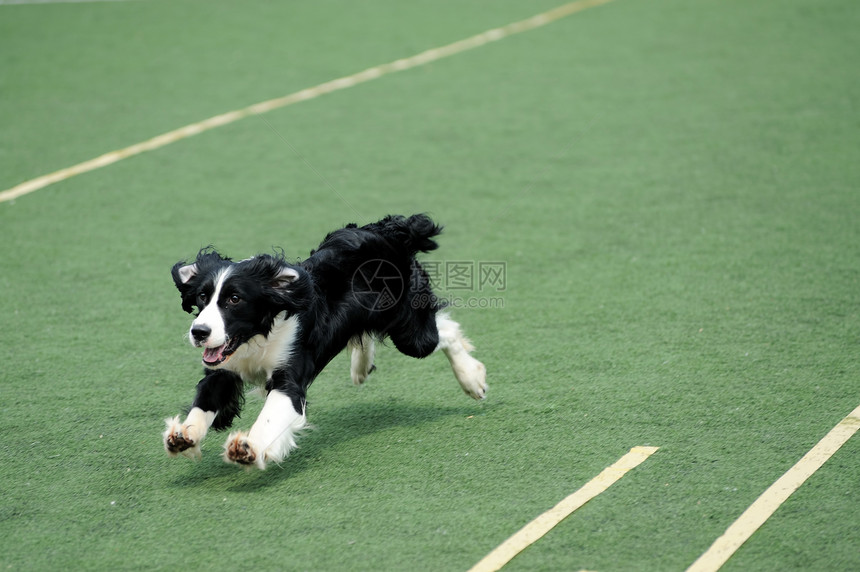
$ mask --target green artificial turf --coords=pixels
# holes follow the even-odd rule
[[[466,570],[519,528],[588,481],[635,445],[659,446],[658,452],[513,560],[504,570],[685,570],[756,498],[858,404],[860,249],[858,25],[860,14],[851,0],[618,0],[473,51],[214,130],[0,204],[0,428],[0,568],[12,570]],[[0,6],[0,190],[199,120],[439,46],[553,8],[555,2],[242,2],[182,0]],[[282,246],[290,258],[303,258],[333,227],[426,211],[447,228],[429,262],[505,263],[505,286],[441,284],[442,295],[493,307],[454,309],[488,369],[489,397],[480,405],[462,394],[442,357],[412,361],[389,346],[379,349],[376,371],[362,388],[351,386],[347,356],[339,355],[309,390],[311,429],[281,467],[250,473],[221,462],[222,434],[209,434],[200,463],[167,458],[161,443],[162,420],[188,405],[200,374],[199,353],[184,340],[189,321],[168,274],[172,264],[210,243],[236,258]],[[857,436],[832,457],[725,565],[727,570],[858,570]],[[251,397],[237,427],[249,428],[262,403]]]

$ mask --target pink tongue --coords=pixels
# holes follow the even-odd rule
[[[223,345],[218,347],[212,348],[204,348],[203,361],[209,363],[215,363],[220,362],[223,358],[223,351],[225,346]]]

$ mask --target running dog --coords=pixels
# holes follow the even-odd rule
[[[230,432],[224,447],[225,461],[265,469],[268,463],[280,463],[296,445],[296,435],[306,424],[306,391],[318,374],[345,346],[351,350],[351,376],[354,383],[362,384],[374,369],[375,341],[388,338],[401,353],[421,359],[440,349],[449,361],[458,382],[467,395],[482,400],[487,390],[485,366],[469,354],[472,346],[432,292],[429,277],[415,257],[418,252],[429,252],[439,247],[433,239],[443,230],[428,217],[420,214],[408,217],[390,216],[362,227],[352,224],[330,233],[310,257],[297,264],[288,263],[282,255],[260,255],[235,263],[211,248],[200,250],[194,262],[179,261],[172,269],[172,276],[181,296],[183,310],[196,313],[188,334],[191,345],[203,349],[204,378],[198,383],[195,397],[184,421],[178,416],[167,419],[162,441],[169,455],[200,458],[202,442],[209,429],[228,429],[244,404],[244,385],[251,384],[262,387],[266,396],[262,411],[249,431]]]

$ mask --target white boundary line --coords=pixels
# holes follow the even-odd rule
[[[534,519],[471,568],[468,572],[495,572],[504,566],[520,552],[542,537],[565,518],[596,496],[603,492],[628,472],[640,464],[656,451],[659,447],[634,447],[625,455],[575,492],[564,499],[554,507]]]
[[[261,102],[242,109],[232,111],[203,120],[157,136],[148,140],[19,184],[0,193],[0,202],[9,201],[71,177],[113,164],[123,159],[163,147],[169,144],[248,117],[265,113],[283,107],[322,96],[332,92],[344,89],[394,73],[406,70],[458,54],[513,35],[541,27],[567,16],[586,9],[608,3],[613,0],[577,0],[517,22],[511,23],[441,47],[431,49],[413,56],[377,66],[278,98]]]
[[[773,484],[731,525],[721,537],[687,569],[687,572],[716,572],[744,544],[773,513],[853,435],[860,429],[860,405],[838,424],[801,459]]]

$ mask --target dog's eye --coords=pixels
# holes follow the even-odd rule
[[[227,301],[229,305],[234,305],[238,304],[241,300],[239,296],[234,294],[229,297]]]
[[[208,298],[207,294],[201,292],[198,296],[198,304],[199,306],[203,306],[207,303],[209,298]]]

